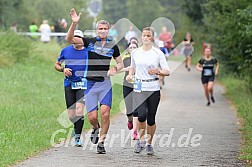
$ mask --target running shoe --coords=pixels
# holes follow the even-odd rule
[[[99,142],[97,146],[97,153],[100,154],[106,154],[106,151],[104,146],[104,142]]]
[[[215,102],[215,100],[213,96],[212,95],[211,100],[214,104]]]
[[[141,152],[144,148],[144,147],[140,142],[139,140],[138,140],[135,147],[134,153],[141,153]]]
[[[206,106],[210,106],[210,102],[207,102]]]
[[[99,140],[99,131],[100,126],[98,122],[98,126],[99,128],[97,128],[93,127],[92,129],[90,138],[92,143],[97,144]]]
[[[128,122],[128,128],[129,130],[133,129],[133,122]]]
[[[74,145],[77,147],[81,147],[82,145],[82,141],[81,143],[80,137],[79,139],[78,137],[74,139]]]
[[[152,145],[148,144],[146,148],[146,151],[147,155],[153,155],[154,153]]]

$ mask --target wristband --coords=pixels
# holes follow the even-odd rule
[[[61,72],[64,72],[64,69],[66,68],[62,67],[61,70]]]

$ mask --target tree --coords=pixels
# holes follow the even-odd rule
[[[4,28],[5,29],[9,27],[15,22],[17,22],[16,15],[16,11],[19,10],[20,5],[22,4],[23,0],[10,0],[12,1],[6,0],[0,0],[0,28]]]
[[[103,19],[107,20],[111,23],[115,23],[116,22],[120,19],[123,18],[127,18],[128,14],[127,7],[127,0],[119,0],[121,1],[115,0],[104,0],[103,3],[103,10],[101,16],[102,14]]]
[[[203,5],[204,15],[204,24],[207,26],[208,34],[210,34],[211,42],[215,44],[214,50],[220,57],[221,63],[224,64],[226,69],[233,74],[249,80],[251,84],[252,79],[251,75],[252,71],[251,67],[252,57],[251,45],[252,41],[252,30],[251,26],[252,20],[252,2],[248,0],[244,0],[234,1],[230,2],[229,0],[217,1],[219,0],[212,0]],[[252,83],[249,88],[252,90]]]
[[[203,17],[203,14],[201,5],[207,2],[207,0],[184,0],[182,3],[182,8],[187,16],[189,16],[193,22],[199,25],[203,23],[202,21]]]
[[[137,0],[128,0],[127,2],[128,14],[128,18],[140,29],[144,28],[142,27],[150,26],[153,21],[159,17],[162,16],[162,7],[159,3],[158,1],[146,0],[141,0],[135,1]]]

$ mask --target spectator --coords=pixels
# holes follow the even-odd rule
[[[35,23],[35,21],[32,21],[30,25],[29,26],[29,31],[32,33],[38,32],[38,27]],[[31,35],[32,40],[33,39],[37,39],[39,37],[35,35]]]
[[[39,30],[41,32],[41,36],[40,40],[45,43],[46,43],[50,42],[51,38],[50,36],[51,30],[50,25],[49,27],[48,22],[47,20],[43,20],[43,23],[40,25]]]

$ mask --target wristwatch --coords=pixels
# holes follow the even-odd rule
[[[66,68],[62,67],[61,70],[61,72],[64,72],[64,69]]]

